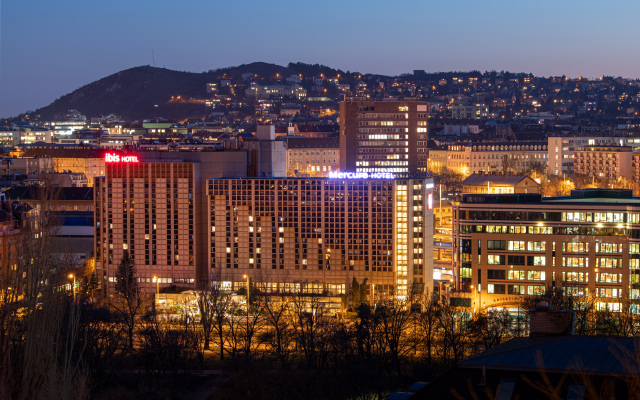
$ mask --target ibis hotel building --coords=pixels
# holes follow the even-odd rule
[[[213,179],[208,181],[210,245],[209,267],[228,281],[241,282],[247,276],[257,282],[261,282],[267,290],[296,291],[302,286],[333,295],[345,293],[354,277],[361,283],[365,279],[374,286],[376,295],[404,296],[411,290],[422,292],[426,286],[431,292],[433,283],[433,184],[431,179],[394,179],[392,174],[335,173],[329,178],[230,179]]]
[[[204,187],[205,178],[228,175],[246,176],[248,160],[246,152],[206,152],[168,151],[164,152],[141,152],[134,154],[107,152],[105,156],[105,175],[94,179],[95,225],[95,246],[96,272],[99,288],[112,295],[115,284],[117,267],[127,250],[136,267],[136,273],[142,291],[153,293],[158,289],[173,285],[186,289],[195,289],[200,281],[207,281],[206,253],[208,246],[206,240],[207,225],[206,214],[206,191]]]
[[[561,289],[565,294],[594,302],[596,309],[616,312],[626,310],[638,313],[640,289],[640,198],[632,197],[632,190],[585,189],[573,191],[568,197],[542,197],[538,194],[466,194],[454,203],[454,245],[455,279],[458,289],[472,293],[471,299],[474,308],[505,307],[517,305],[523,295],[537,295],[550,288]]]

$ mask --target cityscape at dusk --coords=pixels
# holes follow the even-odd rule
[[[640,3],[621,1],[606,6],[598,2],[411,2],[398,5],[375,1],[338,3],[160,1],[55,2],[0,2],[0,399],[373,399],[640,399],[640,75],[635,16],[640,15]]]

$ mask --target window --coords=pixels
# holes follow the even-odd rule
[[[541,281],[545,280],[545,271],[531,270],[527,272],[527,280],[532,280]]]
[[[525,256],[509,255],[508,258],[508,264],[511,265],[525,265]]]
[[[490,250],[505,250],[505,246],[506,242],[502,240],[488,240],[487,243],[487,249]]]
[[[621,294],[622,290],[618,288],[608,288],[596,287],[595,289],[595,293],[596,297],[605,298],[617,298],[621,297]]]
[[[509,241],[508,244],[508,250],[511,251],[522,251],[526,250],[525,244],[527,243],[524,241]]]
[[[596,257],[596,268],[618,268],[622,266],[621,260],[617,258],[603,257]]]
[[[499,270],[489,269],[487,272],[487,277],[488,279],[492,279],[499,280],[497,279],[504,280],[507,273],[503,270]]]
[[[568,286],[566,286],[562,288],[565,295],[569,296],[584,297],[588,297],[588,288],[584,287]]]
[[[546,257],[544,256],[527,256],[527,264],[530,266],[545,266],[546,261]]]
[[[527,294],[530,295],[540,295],[544,294],[545,290],[545,286],[537,285],[530,285],[528,286],[527,287]]]
[[[562,257],[562,266],[565,267],[575,267],[588,268],[588,258],[584,257]]]
[[[589,245],[588,243],[580,242],[563,242],[563,251],[570,252],[588,252],[589,250]]]
[[[578,272],[562,272],[562,280],[566,282],[588,282],[588,273]]]
[[[505,292],[505,285],[503,284],[488,284],[487,287],[487,293],[492,294],[504,294]]]
[[[531,241],[527,242],[527,250],[530,251],[544,251],[546,246],[546,242],[542,241]]]
[[[596,243],[596,252],[605,253],[622,253],[622,244],[614,243]]]
[[[488,255],[487,260],[487,264],[492,265],[504,265],[505,261],[505,256],[501,255]]]
[[[526,286],[524,285],[508,285],[508,294],[523,295],[526,293]]]
[[[608,273],[596,273],[596,282],[599,283],[622,283],[622,274]]]
[[[525,278],[525,271],[523,270],[509,270],[507,274],[507,279],[512,280],[524,280]]]

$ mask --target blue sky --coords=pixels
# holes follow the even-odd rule
[[[607,75],[640,78],[640,28],[637,22],[640,6],[638,1],[595,2],[590,0],[488,1],[449,0],[445,1],[343,1],[308,2],[304,1],[140,0],[112,0],[99,2],[91,0],[0,0],[0,117],[6,117],[43,106],[83,85],[123,69],[152,63],[152,49],[156,66],[195,72],[259,61],[285,65],[291,61],[318,63],[345,70],[396,75],[418,69],[430,71],[507,70],[545,76],[559,75],[595,77]]]

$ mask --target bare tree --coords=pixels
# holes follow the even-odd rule
[[[116,280],[115,291],[119,294],[121,302],[115,306],[122,314],[126,329],[129,349],[133,349],[133,339],[136,326],[136,318],[142,304],[140,293],[140,289],[136,275],[136,268],[134,263],[130,256],[128,251],[125,251],[122,259],[117,268],[116,275]]]

